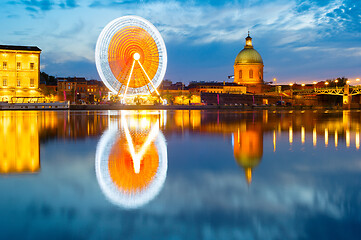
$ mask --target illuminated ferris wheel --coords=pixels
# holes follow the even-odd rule
[[[127,95],[147,95],[155,92],[160,96],[157,88],[163,80],[166,71],[167,61],[167,55],[165,43],[158,30],[149,21],[137,16],[123,16],[112,21],[103,29],[97,41],[95,53],[95,59],[98,72],[102,80],[109,89],[115,94],[122,96],[123,102]]]

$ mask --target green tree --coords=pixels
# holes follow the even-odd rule
[[[348,78],[343,77],[339,77],[335,79],[329,79],[325,81],[329,82],[329,87],[344,87],[342,86],[346,85],[346,83],[348,80]]]

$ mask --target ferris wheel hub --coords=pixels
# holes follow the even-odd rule
[[[134,53],[133,58],[135,60],[139,60],[140,58],[140,54],[138,53]]]

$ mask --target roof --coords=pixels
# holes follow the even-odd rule
[[[85,83],[87,82],[85,78],[83,77],[57,77],[56,80],[62,82],[72,82],[83,83],[81,82]]]
[[[0,45],[0,49],[10,50],[14,50],[29,51],[41,51],[41,49],[36,46],[23,46],[7,45]]]
[[[235,64],[263,64],[263,61],[261,56],[255,49],[251,48],[245,48],[241,51],[240,51],[235,60]]]

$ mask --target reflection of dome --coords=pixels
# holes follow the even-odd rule
[[[261,56],[255,49],[251,48],[246,48],[246,47],[241,51],[239,52],[235,60],[235,65],[238,64],[249,64],[258,63],[263,64],[263,61]]]
[[[245,169],[246,179],[249,184],[252,180],[252,169],[258,166],[262,159],[263,153],[263,136],[261,131],[253,130],[249,130],[245,131],[238,131],[233,134],[233,140],[234,156],[237,163],[240,166]]]

